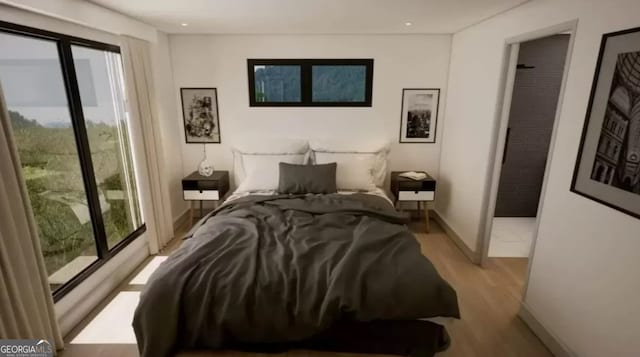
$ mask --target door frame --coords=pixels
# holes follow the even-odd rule
[[[508,126],[520,44],[525,42],[559,34],[566,34],[570,35],[565,61],[561,85],[546,163],[530,253],[528,263],[523,296],[526,292],[540,223],[541,213],[543,209],[549,174],[557,135],[557,131],[565,94],[566,84],[570,66],[578,23],[577,19],[505,39],[503,69],[501,73],[500,84],[496,106],[496,116],[492,136],[492,145],[490,149],[490,160],[487,175],[486,186],[484,191],[482,216],[478,242],[476,249],[480,254],[480,265],[484,267],[488,266],[488,254],[500,178],[502,167],[503,151],[497,148],[503,148],[506,140],[506,132]]]

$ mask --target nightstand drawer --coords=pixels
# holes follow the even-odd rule
[[[183,190],[192,190],[196,191],[205,190],[217,190],[221,183],[217,180],[182,180],[182,186]]]
[[[218,190],[205,190],[201,191],[193,190],[184,190],[183,192],[184,200],[220,200],[220,195]]]
[[[398,189],[401,191],[435,191],[436,187],[436,182],[433,180],[420,181],[406,180],[398,182]]]
[[[433,191],[398,191],[398,201],[434,201],[435,192]]]

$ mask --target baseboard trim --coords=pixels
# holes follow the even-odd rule
[[[523,302],[520,307],[518,314],[521,320],[525,323],[550,351],[555,357],[575,357],[578,356],[574,353],[552,333],[539,321],[535,317],[531,312],[527,305]]]
[[[177,216],[174,220],[174,230],[177,230],[178,227],[181,227],[186,224],[190,217],[189,216],[190,209],[188,208],[182,213]]]
[[[430,210],[430,217],[434,218],[444,230],[447,235],[454,243],[472,263],[479,265],[481,260],[479,254],[473,251],[468,247],[457,233],[441,216],[436,210]]]

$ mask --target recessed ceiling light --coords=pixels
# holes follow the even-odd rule
[[[188,25],[188,23],[181,23],[182,28],[183,27],[187,27]]]
[[[405,22],[405,26],[410,27],[408,26],[412,26],[412,22]]]

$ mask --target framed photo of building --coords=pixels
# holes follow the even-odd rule
[[[640,28],[636,28],[604,35],[602,40],[579,151],[571,187],[572,191],[640,219]]]
[[[436,127],[438,112],[440,89],[417,89],[409,88],[403,90],[402,98],[400,132],[399,143],[435,143],[436,135]]]
[[[216,88],[181,88],[181,96],[185,136],[186,143],[221,143],[221,138],[218,111],[217,94]]]

